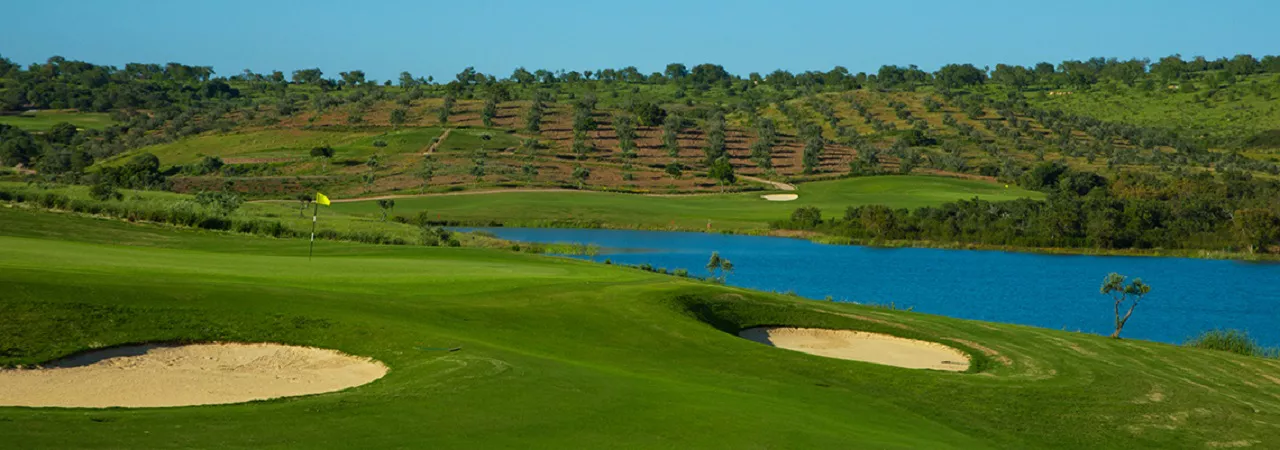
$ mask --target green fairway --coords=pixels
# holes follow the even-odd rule
[[[107,113],[98,113],[58,111],[38,111],[14,115],[0,115],[0,124],[5,124],[33,131],[44,131],[50,129],[53,125],[64,122],[71,123],[80,128],[91,129],[103,129],[115,123]]]
[[[0,364],[33,364],[88,348],[146,341],[201,340],[268,341],[332,348],[385,361],[391,372],[378,382],[338,393],[226,406],[107,410],[0,408],[0,434],[26,448],[118,447],[123,448],[313,448],[338,447],[498,448],[1201,448],[1235,442],[1276,442],[1280,437],[1280,384],[1273,375],[1280,362],[1168,345],[791,298],[705,284],[616,267],[491,250],[325,244],[310,263],[298,253],[297,241],[246,237],[0,208],[0,317]],[[758,345],[733,336],[738,329],[764,324],[860,329],[944,342],[973,354],[979,373],[919,371],[817,357]],[[463,347],[456,353],[424,352],[421,347]]]
[[[561,222],[595,222],[607,227],[624,228],[705,228],[710,221],[715,229],[764,229],[770,221],[784,219],[798,207],[812,206],[820,208],[827,217],[842,216],[846,207],[869,204],[882,204],[897,208],[912,208],[937,205],[945,202],[976,197],[994,201],[1027,197],[1043,199],[1043,194],[1010,186],[964,179],[922,176],[880,176],[805,183],[799,186],[798,200],[781,202],[765,201],[758,193],[661,197],[626,194],[583,192],[516,192],[466,195],[446,195],[396,199],[397,212],[408,213],[426,210],[432,219],[475,223],[494,222],[509,225],[534,225]],[[335,210],[356,215],[375,215],[379,211],[375,201],[334,203]]]

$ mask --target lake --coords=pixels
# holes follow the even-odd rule
[[[1053,255],[1008,252],[906,248],[892,249],[818,244],[801,239],[680,232],[575,229],[464,228],[487,231],[503,239],[526,242],[595,244],[602,248],[595,260],[627,264],[648,264],[665,269],[687,269],[694,274],[706,276],[705,264],[713,250],[734,262],[735,272],[728,277],[727,284],[765,291],[794,292],[804,297],[913,307],[915,311],[955,317],[1109,335],[1114,326],[1111,299],[1099,293],[1100,282],[1110,271],[1141,278],[1153,287],[1124,329],[1123,336],[1177,344],[1208,329],[1227,328],[1246,330],[1264,346],[1280,346],[1280,264],[1177,258]]]

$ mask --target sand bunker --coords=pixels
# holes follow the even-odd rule
[[[86,353],[54,362],[38,369],[0,370],[0,406],[63,407],[161,407],[236,403],[274,398],[331,392],[369,383],[386,375],[387,367],[375,360],[347,355],[333,350],[272,344],[213,343],[185,345],[146,345],[119,347]]]
[[[767,194],[760,196],[769,201],[792,201],[798,199],[798,194]]]
[[[827,357],[854,360],[908,368],[954,371],[966,371],[971,361],[965,353],[938,343],[902,338],[889,335],[856,331],[775,327],[763,327],[743,330],[739,336],[763,344]]]

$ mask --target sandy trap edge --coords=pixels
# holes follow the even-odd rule
[[[762,344],[827,357],[860,361],[907,368],[952,371],[967,371],[971,362],[968,355],[959,350],[939,343],[905,338],[884,334],[849,330],[779,327],[758,327],[741,330],[740,337]]]
[[[164,407],[226,404],[332,392],[370,383],[384,376],[389,371],[386,365],[370,358],[349,355],[336,350],[269,343],[229,343],[215,342],[191,344],[145,344],[114,347],[77,354],[33,369],[0,370],[0,406],[105,408],[110,407]]]
[[[769,201],[793,201],[798,199],[798,194],[765,194],[760,197]]]

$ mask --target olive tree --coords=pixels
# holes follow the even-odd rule
[[[392,199],[377,199],[377,204],[381,211],[382,215],[382,220],[384,223],[387,219],[389,213],[394,209],[395,205],[395,201]]]
[[[1150,292],[1150,286],[1144,283],[1139,277],[1126,284],[1126,277],[1117,273],[1111,273],[1105,277],[1100,289],[1102,294],[1111,296],[1114,301],[1115,329],[1110,337],[1119,338],[1122,329],[1129,319],[1141,299]],[[1122,317],[1120,311],[1125,303],[1129,303],[1127,311]]]
[[[335,154],[334,150],[328,146],[321,146],[311,149],[310,154],[311,157],[321,159],[322,165],[322,171],[327,170],[327,163]]]

